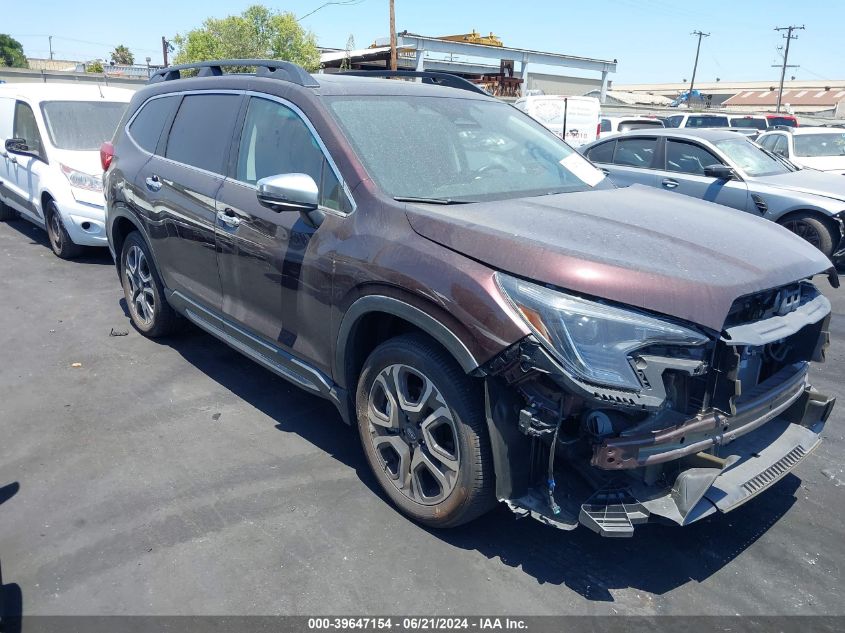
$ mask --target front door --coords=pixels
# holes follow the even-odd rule
[[[276,346],[308,356],[311,346],[300,338],[301,332],[319,330],[314,323],[322,321],[328,334],[329,319],[327,303],[321,299],[330,284],[330,269],[320,269],[321,260],[313,251],[312,246],[319,231],[295,211],[277,212],[261,205],[256,198],[256,182],[262,178],[287,173],[303,173],[313,177],[321,192],[321,204],[326,211],[343,211],[338,199],[343,194],[333,171],[311,131],[299,114],[281,102],[259,97],[250,97],[238,145],[238,154],[232,177],[225,180],[217,196],[217,238],[218,260],[223,298],[223,312],[231,321]],[[303,310],[308,313],[309,325],[301,324]]]
[[[24,155],[7,152],[6,161],[6,172],[4,196],[12,207],[38,221],[43,221],[43,211],[38,200],[39,182],[42,173],[46,167],[46,151],[32,107],[23,101],[16,101],[14,111],[12,137],[24,139],[29,150],[35,152],[37,156]]]
[[[723,161],[702,145],[689,141],[666,139],[665,154],[665,170],[656,171],[657,186],[667,191],[671,191],[745,211],[749,209],[749,198],[747,186],[742,180],[725,180],[704,176],[705,168],[711,165],[723,165]]]
[[[163,156],[154,155],[138,173],[135,184],[148,214],[155,256],[166,286],[208,309],[219,312],[221,305],[221,288],[217,268],[214,237],[216,218],[215,198],[223,181],[228,162],[235,122],[243,97],[238,94],[186,94],[179,107],[163,148]]]

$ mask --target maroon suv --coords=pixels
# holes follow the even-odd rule
[[[635,524],[656,518],[683,525],[737,507],[781,478],[815,448],[834,401],[809,386],[809,363],[822,360],[828,340],[829,302],[809,280],[820,272],[839,284],[830,262],[807,242],[771,222],[734,210],[640,186],[617,190],[594,166],[530,117],[453,76],[410,72],[418,81],[326,74],[313,76],[284,61],[196,63],[187,79],[182,66],[163,69],[133,99],[112,143],[103,146],[108,236],[134,325],[150,338],[173,333],[181,315],[279,375],[335,404],[344,421],[357,426],[367,459],[385,492],[405,514],[427,525],[442,527],[464,524],[503,500],[514,512],[569,530],[581,523],[604,535],[631,535]],[[255,67],[255,74],[224,74],[230,65]]]

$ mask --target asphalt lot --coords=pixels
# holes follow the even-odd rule
[[[0,225],[0,571],[6,610],[21,608],[24,614],[637,614],[843,614],[845,477],[841,452],[845,447],[845,288],[834,292],[823,278],[818,281],[835,306],[828,362],[815,372],[815,386],[840,398],[820,449],[774,488],[733,513],[684,528],[646,526],[632,539],[607,541],[582,528],[567,534],[499,509],[470,525],[441,533],[423,529],[392,510],[369,473],[354,429],[344,426],[331,405],[294,388],[204,333],[191,329],[181,337],[157,343],[144,338],[131,328],[114,268],[105,250],[76,263],[58,260],[46,246],[46,235],[22,220]]]

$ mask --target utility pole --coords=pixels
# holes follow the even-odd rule
[[[53,50],[52,47],[52,40],[53,36],[51,34],[49,37],[48,35],[49,47],[49,56],[50,60],[53,60],[54,56]]]
[[[693,97],[693,92],[695,79],[699,57],[701,43],[702,37],[709,37],[710,33],[704,33],[700,31],[694,31],[691,35],[698,35],[698,40],[696,53],[693,71],[689,89],[687,103],[689,108]]]
[[[166,39],[163,35],[161,39],[162,45],[163,64],[166,68],[168,65],[168,53],[170,45]]]
[[[776,112],[780,113],[781,107],[782,95],[790,45],[791,39],[797,39],[797,35],[792,34],[794,30],[803,30],[805,29],[804,25],[798,26],[792,26],[775,28],[776,31],[787,31],[787,34],[782,36],[787,40],[785,48],[784,56],[777,100]]]
[[[396,71],[398,67],[397,52],[397,43],[395,21],[395,0],[389,0],[389,12],[390,34],[390,70]]]

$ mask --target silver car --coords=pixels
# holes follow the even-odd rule
[[[683,194],[746,211],[779,223],[807,240],[833,260],[845,257],[843,226],[845,219],[845,177],[808,169],[802,170],[737,133],[716,129],[667,129],[631,132],[617,135],[582,146],[579,150],[607,174],[617,186],[628,186],[637,183]]]

